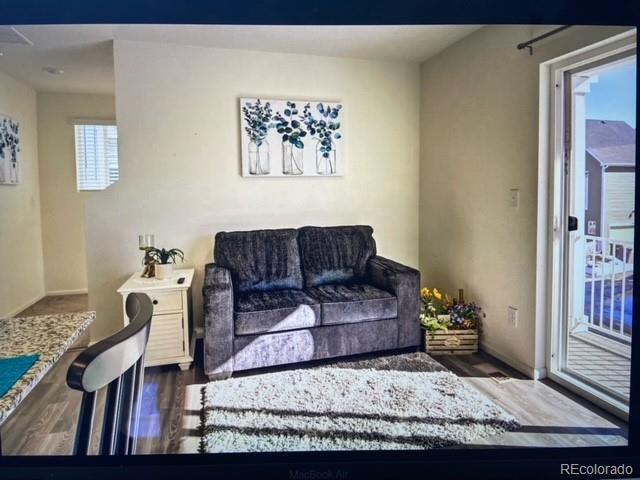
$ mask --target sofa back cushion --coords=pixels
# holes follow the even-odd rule
[[[373,229],[369,226],[339,226],[337,227],[304,227],[299,229],[298,238],[302,263],[302,269],[306,287],[353,282],[362,279],[366,273],[366,265],[369,258],[376,255],[376,246],[372,235]]]
[[[234,290],[239,292],[262,291],[281,289],[303,289],[303,282],[296,229],[278,229],[274,230],[240,231],[236,232],[220,232],[215,236],[214,258],[215,264],[230,269]]]

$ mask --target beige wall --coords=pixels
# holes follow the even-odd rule
[[[485,348],[528,374],[544,367],[544,338],[536,324],[536,226],[537,220],[539,71],[540,63],[593,43],[624,30],[609,28],[576,27],[536,44],[533,57],[515,46],[541,32],[527,27],[484,27],[423,64],[421,82],[420,265],[424,284],[437,286],[453,293],[464,287],[467,297],[480,303],[486,311],[482,341]],[[519,308],[519,323],[517,329],[510,326],[507,317],[507,306]],[[510,207],[510,189],[520,189],[520,207],[516,209]],[[536,333],[539,341],[536,351]]]
[[[18,185],[0,185],[0,283],[0,318],[13,315],[17,313],[42,297],[45,291],[44,284],[40,205],[38,185],[38,155],[37,140],[36,95],[34,90],[0,72],[0,112],[12,117],[20,123],[20,136],[22,172],[22,183]]]
[[[119,127],[121,180],[106,191],[87,199],[86,214],[89,294],[91,307],[97,310],[98,318],[91,334],[94,339],[108,334],[122,324],[121,301],[115,290],[141,264],[136,235],[155,232],[157,246],[183,248],[188,265],[198,268],[193,297],[196,323],[201,324],[201,289],[203,264],[212,261],[213,235],[222,230],[360,223],[373,225],[380,253],[410,265],[418,266],[419,66],[407,64],[121,41],[114,42],[117,114]],[[242,178],[240,174],[239,114],[238,99],[242,97],[339,99],[344,105],[346,175],[341,178]]]
[[[37,98],[38,124],[38,139],[40,171],[40,185],[45,278],[46,290],[48,294],[79,292],[87,291],[84,207],[85,198],[95,193],[77,191],[76,181],[74,128],[71,122],[73,118],[115,119],[115,101],[113,96],[100,95],[48,93],[38,93]]]

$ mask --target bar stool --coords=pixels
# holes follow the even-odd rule
[[[83,392],[74,445],[73,455],[84,456],[88,454],[92,433],[92,427],[95,414],[96,394],[103,386],[107,388],[99,450],[100,455],[127,455],[134,454],[144,375],[144,356],[149,335],[153,306],[149,297],[141,293],[130,293],[126,300],[126,312],[130,322],[126,327],[113,335],[85,349],[70,366],[67,373],[67,383],[70,388]]]

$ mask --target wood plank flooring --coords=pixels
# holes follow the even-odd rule
[[[438,356],[437,360],[518,419],[522,426],[520,430],[491,437],[478,442],[477,446],[507,446],[518,447],[535,446],[558,447],[613,446],[627,445],[627,424],[617,418],[549,380],[532,381],[502,362],[487,354],[481,353],[464,356]],[[490,375],[497,371],[509,377],[507,381],[500,383]]]
[[[76,295],[69,295],[47,296],[15,316],[30,316],[50,314],[65,313],[79,312],[88,310],[88,294],[80,294]]]
[[[79,294],[77,295],[69,295],[47,296],[21,312],[17,316],[32,316],[52,314],[83,312],[89,310],[88,301],[88,294]],[[85,347],[88,346],[90,337],[89,328],[76,342],[73,348]]]
[[[514,447],[537,446],[559,447],[627,445],[627,429],[626,424],[549,381],[533,381],[525,378],[513,369],[484,353],[464,356],[439,356],[438,360],[468,383],[518,418],[523,429],[491,437],[465,447]],[[194,366],[183,373],[175,366],[146,368],[142,410],[136,453],[194,453],[198,451],[199,439],[199,419],[201,403],[201,387],[207,381],[202,368],[202,347],[199,341]],[[81,395],[69,389],[65,384],[66,370],[78,352],[69,351],[1,428],[3,453],[9,455],[25,455],[70,454]],[[498,370],[509,379],[501,384],[490,375]],[[100,394],[96,418],[100,417],[104,397]],[[97,434],[94,439],[94,452],[99,439]]]

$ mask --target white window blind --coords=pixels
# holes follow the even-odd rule
[[[87,191],[104,190],[119,179],[118,154],[117,129],[116,125],[94,124],[75,124],[76,161],[77,183],[78,191]]]

